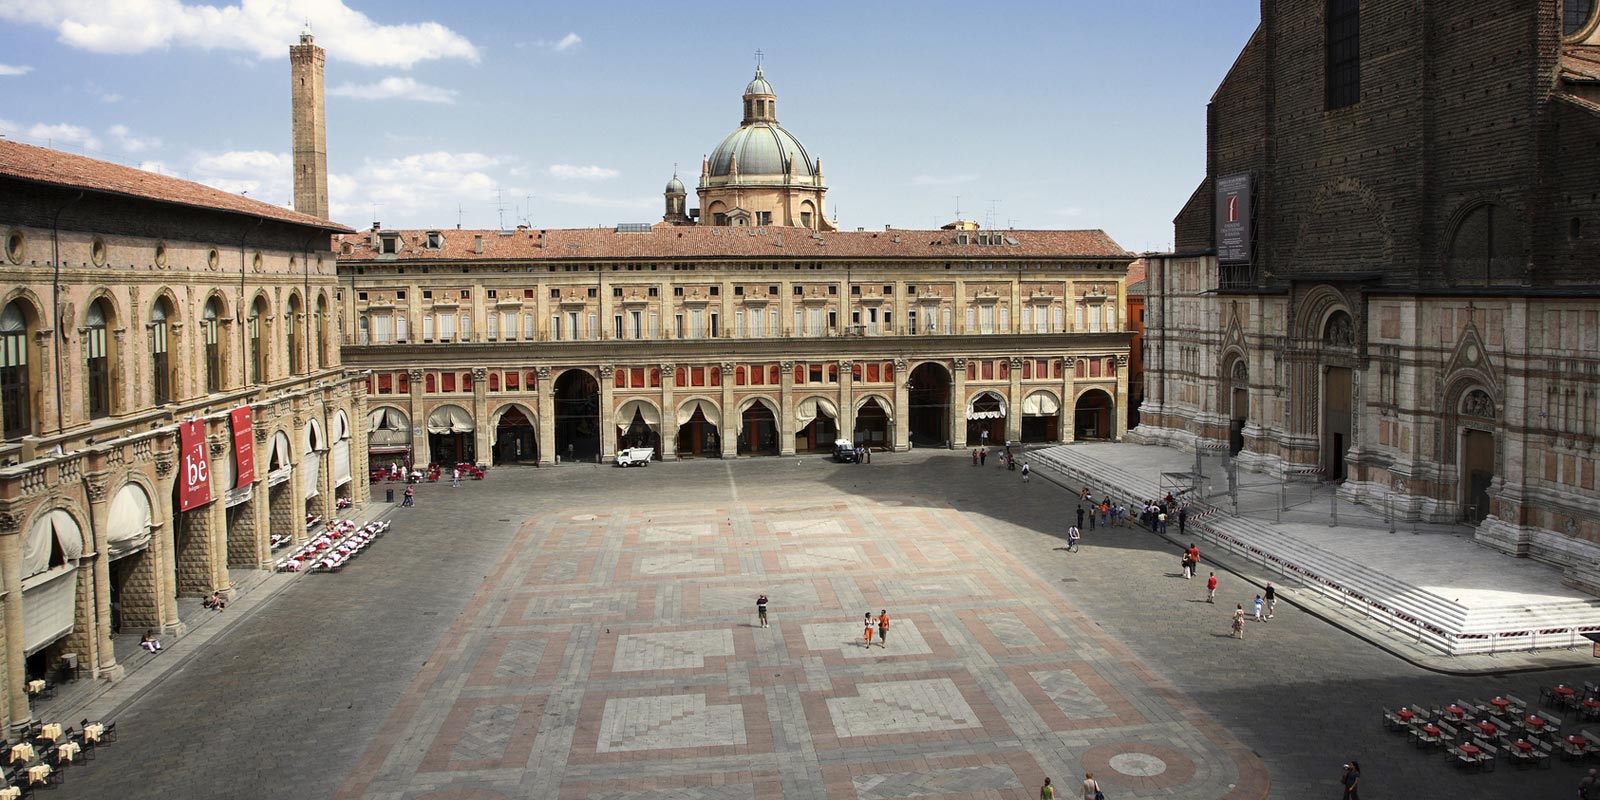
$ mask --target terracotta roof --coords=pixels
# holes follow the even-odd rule
[[[340,260],[499,260],[681,258],[761,258],[784,259],[859,258],[1133,258],[1102,230],[1021,230],[967,232],[969,244],[956,244],[958,232],[899,229],[876,231],[817,233],[805,228],[769,227],[765,228],[657,225],[648,233],[617,232],[610,228],[489,230],[439,230],[443,241],[438,249],[425,248],[427,230],[379,230],[375,238],[370,231],[335,238]],[[399,253],[392,257],[379,255],[377,236],[400,235]],[[999,237],[1000,244],[976,244],[978,235]],[[483,253],[475,253],[475,240],[481,236]]]
[[[1130,263],[1127,272],[1126,283],[1129,285],[1144,281],[1146,275],[1148,260],[1142,257],[1136,259]]]
[[[1142,277],[1136,281],[1130,281],[1126,286],[1125,292],[1129,297],[1144,296],[1147,294],[1147,283]]]
[[[189,181],[56,150],[0,139],[0,177],[198,208],[242,214],[332,231],[347,232],[350,228],[322,219]]]
[[[1570,46],[1563,48],[1560,60],[1561,79],[1571,82],[1600,82],[1600,46]]]

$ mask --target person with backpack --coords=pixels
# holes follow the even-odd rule
[[[1104,800],[1104,795],[1099,784],[1094,778],[1092,772],[1086,773],[1086,777],[1082,785],[1080,796],[1080,800]]]

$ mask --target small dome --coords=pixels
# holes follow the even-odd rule
[[[753,80],[749,83],[744,91],[745,95],[761,94],[768,95],[776,95],[771,86],[765,79],[761,69],[758,67]]]
[[[786,164],[793,159],[795,176],[810,177],[814,175],[814,164],[804,147],[795,137],[777,124],[768,122],[757,122],[742,126],[730,134],[715,148],[709,159],[709,175],[713,177],[728,176],[732,170],[732,163],[736,155],[738,171],[741,175],[778,175],[787,173]]]
[[[665,193],[686,193],[685,186],[675,173],[666,186]]]

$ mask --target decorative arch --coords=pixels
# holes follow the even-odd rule
[[[1009,409],[1007,400],[1002,394],[993,390],[984,390],[969,396],[966,408],[966,419],[973,420],[1000,419],[1008,416]],[[997,410],[992,408],[979,409],[980,402],[986,406],[991,404],[985,401],[991,401],[998,406]]]
[[[274,432],[270,439],[271,448],[268,454],[267,467],[269,473],[279,470],[292,467],[294,463],[290,434],[285,430],[281,429]]]
[[[30,288],[18,286],[0,296],[0,310],[17,301],[28,322],[30,327],[36,329],[41,328],[45,320],[44,311],[48,306]]]
[[[515,409],[525,416],[536,428],[538,424],[538,417],[533,408],[524,403],[516,401],[509,401],[496,406],[490,413],[490,427],[497,427],[500,421],[508,411]]]
[[[781,408],[781,403],[774,399],[766,395],[759,394],[747,396],[740,401],[736,413],[742,416],[744,412],[757,403],[764,404],[773,415],[776,420]]]
[[[96,287],[85,299],[81,306],[79,322],[78,327],[86,327],[91,308],[104,299],[108,312],[106,321],[108,329],[116,327],[125,319],[124,312],[115,294],[108,287]]]
[[[856,398],[853,404],[853,410],[858,411],[870,400],[876,400],[881,408],[887,413],[892,414],[894,410],[893,402],[889,397],[881,393],[876,392],[872,392]]]
[[[90,544],[85,541],[87,521],[79,518],[74,509],[61,505],[53,505],[36,512],[24,527],[25,533],[22,544],[22,577],[27,578],[57,567],[74,565]]]
[[[1060,410],[1060,398],[1054,391],[1046,389],[1037,389],[1028,393],[1023,402],[1021,411],[1024,416],[1052,416],[1058,414]]]
[[[697,395],[686,398],[679,403],[676,411],[677,423],[680,427],[687,423],[693,416],[698,409],[708,422],[720,428],[722,427],[721,411],[720,402],[706,395]]]
[[[651,400],[646,398],[632,398],[618,406],[613,417],[615,427],[626,430],[631,424],[636,415],[641,415],[647,426],[654,430],[658,430],[661,420],[661,411],[659,406]]]
[[[1330,317],[1336,312],[1342,312],[1354,319],[1351,313],[1351,307],[1343,293],[1330,285],[1322,284],[1313,288],[1300,300],[1292,335],[1300,339],[1308,341],[1321,341]]]
[[[322,423],[318,419],[312,418],[307,421],[303,429],[302,443],[303,447],[303,454],[327,449],[328,443]]]
[[[142,319],[148,320],[152,318],[156,309],[164,299],[167,304],[167,319],[169,323],[182,322],[182,306],[177,298],[176,294],[169,286],[161,286],[156,289],[142,310]]]
[[[1446,228],[1449,232],[1445,246],[1441,251],[1442,265],[1441,273],[1449,285],[1474,286],[1520,282],[1524,268],[1525,242],[1524,218],[1519,208],[1497,196],[1476,196],[1464,201],[1451,216]]]
[[[107,515],[107,522],[104,532],[106,553],[111,561],[136,553],[148,547],[155,526],[154,507],[150,497],[155,496],[138,481],[129,479],[112,496]]]

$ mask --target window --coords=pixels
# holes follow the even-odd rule
[[[1325,81],[1326,109],[1332,110],[1356,104],[1360,100],[1359,0],[1326,0],[1325,35],[1326,58]]]
[[[431,231],[426,234],[427,240],[427,247],[430,249],[439,249],[442,245],[442,239],[441,234],[437,231]]]
[[[223,373],[222,354],[219,328],[222,311],[221,300],[213,296],[207,303],[203,312],[202,329],[205,347],[206,385],[208,393],[214,393],[222,390],[222,377]]]
[[[102,299],[94,302],[89,308],[86,319],[86,331],[84,335],[84,344],[88,375],[87,389],[89,414],[91,418],[105,417],[111,413],[111,385],[110,381],[107,332],[108,322],[107,301]]]
[[[267,361],[262,339],[262,331],[263,319],[266,315],[266,302],[264,298],[257,298],[251,309],[247,320],[250,345],[250,379],[252,383],[265,383],[267,375]]]
[[[297,334],[302,316],[298,297],[291,296],[289,300],[288,311],[285,317],[285,342],[288,354],[288,361],[291,375],[297,375],[303,372],[304,366],[299,347],[300,343]]]
[[[1589,23],[1594,13],[1594,0],[1564,0],[1563,7],[1563,36],[1572,37],[1582,33]]]
[[[173,401],[172,390],[172,379],[169,358],[169,338],[168,305],[166,298],[158,300],[152,309],[148,341],[152,363],[152,395],[155,406],[164,405]]]
[[[764,211],[758,211],[756,214],[756,221],[758,226],[771,226],[772,212]]]
[[[381,237],[381,247],[380,252],[383,254],[396,254],[398,251],[398,236],[386,235]]]
[[[32,412],[29,369],[30,342],[27,321],[20,302],[13,301],[0,314],[0,420],[4,427],[4,439],[14,439],[32,434]]]
[[[808,211],[800,211],[801,227],[810,228],[812,224],[812,213]]]

